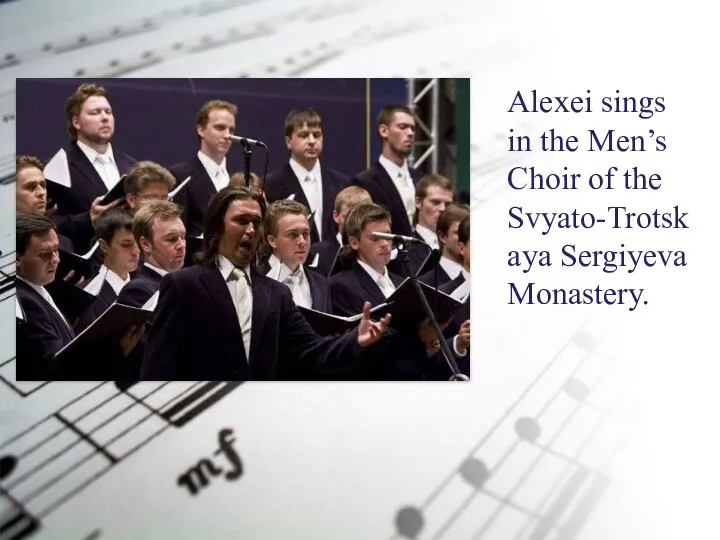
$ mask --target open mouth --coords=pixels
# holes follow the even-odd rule
[[[239,245],[240,248],[246,250],[251,250],[252,248],[252,241],[250,240],[242,240]]]

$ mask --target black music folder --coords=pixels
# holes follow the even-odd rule
[[[130,326],[139,326],[145,323],[153,312],[139,308],[113,303],[107,310],[82,332],[76,336],[73,340],[55,354],[55,360],[60,363],[64,359],[72,359],[83,355],[87,351],[106,344],[115,346]]]
[[[60,261],[56,273],[56,280],[64,279],[67,274],[74,269],[75,275],[71,282],[77,283],[81,277],[91,278],[93,274],[92,265],[92,258],[99,245],[96,241],[92,248],[86,253],[82,255],[70,252],[61,248],[59,250]]]
[[[85,312],[97,297],[71,282],[67,282],[61,279],[57,279],[45,287],[60,310],[69,322],[76,319]]]
[[[105,195],[100,204],[103,206],[107,205],[119,199],[123,199],[125,196],[124,181],[126,175],[122,175],[118,182],[114,185],[112,189]]]
[[[416,328],[427,316],[421,300],[410,278],[406,278],[396,290],[387,298],[386,303],[391,305],[389,311],[392,315],[390,327],[407,329]],[[449,320],[462,303],[448,295],[423,283],[419,282],[421,288],[439,324]]]
[[[353,316],[347,317],[340,316],[322,312],[300,306],[298,308],[306,320],[317,334],[323,336],[341,334],[353,329],[358,325],[362,317],[362,313]],[[377,320],[389,312],[390,308],[389,304],[385,303],[375,307],[370,310],[371,319]]]

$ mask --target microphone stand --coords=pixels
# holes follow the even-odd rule
[[[404,267],[411,281],[436,334],[441,350],[450,369],[453,373],[449,380],[452,381],[469,381],[468,377],[460,372],[453,354],[444,337],[443,332],[439,325],[424,293],[410,264],[409,255],[407,245],[401,244],[398,249]]]
[[[245,168],[244,169],[246,187],[250,187],[251,183],[251,169],[252,151],[248,142],[243,140],[241,144],[243,151]]]

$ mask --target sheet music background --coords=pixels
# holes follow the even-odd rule
[[[671,13],[653,10],[655,28],[673,28],[672,37],[648,29],[643,2],[588,4],[577,20],[568,18],[582,8],[571,2],[532,4],[444,2],[261,1],[189,2],[180,7],[168,0],[107,5],[83,0],[71,9],[47,0],[22,0],[0,6],[0,114],[0,178],[11,176],[14,141],[14,78],[28,76],[317,76],[473,76],[472,179],[474,255],[473,268],[473,381],[468,385],[242,384],[182,427],[167,424],[158,435],[42,517],[36,538],[262,537],[267,538],[440,538],[712,538],[713,495],[704,492],[717,476],[715,432],[717,363],[717,314],[712,310],[717,262],[717,227],[704,212],[718,189],[707,157],[716,154],[710,128],[717,125],[717,113],[689,90],[709,87],[717,40],[700,15],[683,29],[674,28]],[[622,240],[649,246],[693,250],[692,267],[683,272],[646,273],[634,278],[652,294],[650,307],[633,315],[610,309],[508,307],[504,282],[515,278],[504,265],[509,244],[537,245],[537,234],[508,235],[505,216],[510,203],[549,210],[618,200],[615,196],[587,199],[576,193],[508,193],[504,174],[514,161],[546,167],[584,163],[607,167],[607,157],[507,155],[504,139],[510,127],[536,134],[550,127],[582,130],[605,123],[632,131],[639,129],[631,118],[516,118],[513,127],[504,109],[517,88],[541,88],[551,96],[584,91],[611,92],[619,85],[638,93],[664,93],[673,107],[654,124],[672,136],[669,154],[616,158],[662,170],[668,187],[652,200],[687,205],[693,213],[694,235],[628,233]],[[12,302],[3,298],[0,400],[2,444],[60,411],[80,392],[76,384],[12,385]],[[220,429],[231,428],[246,471],[236,482],[215,479],[195,497],[177,486],[177,476],[216,450]],[[12,185],[2,187],[2,252],[12,252]],[[604,233],[587,231],[542,239],[544,244],[600,242]],[[588,273],[544,271],[534,277],[566,285],[587,282]],[[244,34],[212,32],[222,23],[237,20]],[[629,281],[628,275],[592,277],[607,284]],[[2,523],[19,511],[3,498]],[[23,461],[0,484],[8,493]],[[53,478],[41,470],[31,492]],[[638,204],[644,194],[621,194],[621,200]],[[308,53],[298,53],[297,38],[309,39]],[[42,50],[45,43],[55,43],[62,55]],[[173,48],[181,35],[185,48]]]

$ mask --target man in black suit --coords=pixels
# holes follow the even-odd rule
[[[159,199],[144,201],[133,217],[133,236],[143,255],[143,261],[128,284],[124,286],[118,295],[117,303],[153,311],[158,299],[160,286],[163,276],[183,267],[186,253],[185,228],[182,219],[182,209],[174,203],[166,200]],[[146,344],[147,331],[152,327],[152,316],[145,324],[145,333],[131,355],[128,356],[125,383],[138,382]]]
[[[342,237],[343,226],[349,212],[358,205],[364,203],[372,203],[372,199],[366,190],[357,186],[348,186],[339,192],[335,199],[332,215],[333,219],[337,225],[338,231],[336,235],[326,238],[318,243],[314,243],[310,246],[309,265],[324,276],[329,277],[332,266],[339,252],[340,248],[344,243]]]
[[[328,313],[332,312],[327,279],[318,273],[305,269],[304,265],[308,257],[310,242],[310,225],[308,221],[309,209],[296,200],[280,200],[270,204],[265,215],[263,231],[267,247],[271,250],[268,260],[268,269],[267,276],[288,286],[296,305]]]
[[[348,240],[348,251],[344,256],[355,259],[349,268],[330,277],[330,291],[334,314],[345,316],[356,315],[367,300],[374,306],[382,304],[405,279],[387,270],[392,252],[392,243],[388,240],[371,238],[374,232],[387,233],[391,231],[390,214],[386,209],[376,204],[359,204],[350,212],[344,225],[344,233]],[[427,362],[437,351],[436,337],[428,320],[424,320],[419,326],[416,333],[403,331],[391,337],[391,342],[384,354],[385,358],[393,360],[370,366],[354,376],[369,379],[423,380],[428,367]]]
[[[125,205],[130,209],[133,215],[147,202],[158,200],[168,200],[170,192],[175,185],[175,177],[164,167],[152,161],[142,161],[134,164],[130,169],[125,177],[124,182]]]
[[[254,267],[257,246],[261,236],[264,202],[260,195],[246,188],[230,186],[219,191],[209,202],[203,237],[204,248],[195,266],[167,274],[162,281],[153,324],[149,333],[141,373],[141,380],[272,380],[299,365],[323,373],[344,372],[365,362],[361,349],[370,346],[381,338],[389,321],[389,315],[377,322],[370,321],[369,303],[364,306],[364,315],[357,329],[338,338],[328,337],[322,338],[315,334],[297,309],[287,286],[258,273]]]
[[[458,241],[457,248],[463,260],[463,268],[456,278],[447,282],[439,287],[439,290],[462,302],[462,304],[454,314],[450,323],[444,331],[444,335],[453,340],[456,350],[460,350],[465,353],[458,362],[458,366],[464,374],[469,376],[470,329],[470,220],[469,214],[459,224],[457,230]]]
[[[452,204],[439,216],[437,223],[437,235],[441,249],[440,256],[437,266],[429,270],[418,278],[419,280],[433,287],[442,285],[458,277],[463,269],[463,256],[458,246],[458,231],[460,223],[467,218],[469,219],[469,209],[466,205]]]
[[[63,377],[66,373],[63,366],[57,366],[55,354],[75,338],[75,333],[57,306],[45,287],[54,280],[59,261],[56,225],[48,218],[38,213],[21,213],[16,216],[17,282],[17,297],[24,313],[24,321],[17,325],[17,380],[49,380]],[[132,327],[121,339],[119,344],[109,344],[108,354],[114,357],[126,356],[136,344],[139,335]],[[77,358],[81,363],[84,358]]]
[[[415,120],[413,112],[409,107],[401,105],[391,105],[382,108],[377,119],[377,129],[382,142],[382,151],[380,157],[369,169],[358,174],[351,180],[352,184],[366,188],[375,203],[385,207],[390,211],[394,233],[408,236],[412,235],[415,210],[415,183],[420,180],[421,173],[408,165],[407,158],[412,152],[415,130]]]
[[[66,152],[70,187],[57,187],[58,178],[50,178],[51,198],[56,207],[53,217],[61,231],[71,238],[76,249],[82,252],[90,247],[93,234],[92,226],[101,212],[119,203],[115,202],[105,206],[100,205],[103,196],[116,185],[135,160],[112,147],[111,141],[115,130],[115,119],[104,87],[91,83],[82,83],[66,101],[65,112],[67,127],[71,142],[68,148],[60,150]]]
[[[323,149],[322,119],[316,111],[310,108],[293,110],[287,116],[285,122],[285,144],[291,154],[288,164],[283,168],[268,175],[265,184],[265,192],[269,202],[290,198],[299,202],[310,209],[314,216],[311,237],[312,244],[331,237],[338,233],[337,225],[332,216],[332,209],[337,194],[349,184],[349,178],[344,174],[321,165],[320,159]]]
[[[176,180],[177,185],[189,176],[191,180],[174,201],[185,208],[185,222],[188,236],[197,237],[202,234],[205,214],[210,200],[221,189],[228,186],[232,172],[228,167],[226,157],[231,145],[230,135],[234,135],[237,107],[232,103],[220,100],[211,100],[202,105],[195,118],[195,128],[200,146],[199,151],[193,159],[187,162],[174,165],[169,168]]]
[[[77,331],[82,331],[99,317],[117,298],[123,287],[129,283],[131,279],[130,274],[136,270],[139,262],[139,250],[132,233],[133,218],[128,208],[114,208],[104,212],[98,219],[96,231],[99,248],[103,255],[103,263],[97,276],[83,285],[84,290],[97,298],[80,317],[75,327]]]
[[[183,267],[186,248],[186,236],[185,227],[182,221],[182,209],[173,202],[162,200],[152,200],[144,203],[134,216],[132,226],[133,236],[143,255],[143,261],[128,284],[123,287],[118,296],[118,303],[138,307],[144,306],[159,289],[163,276]]]

